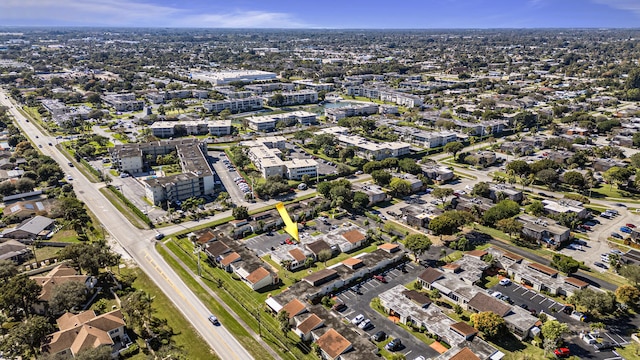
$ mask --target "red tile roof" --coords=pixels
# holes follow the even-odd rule
[[[465,347],[457,353],[450,358],[449,360],[481,360],[478,356],[473,353],[468,347]]]
[[[298,262],[304,262],[306,259],[306,257],[302,251],[298,248],[295,248],[291,250],[290,249],[289,254]]]
[[[293,299],[293,300],[286,304],[281,310],[281,311],[285,311],[287,312],[290,319],[297,315],[301,313],[306,309],[306,305],[299,300],[297,299]]]
[[[269,271],[262,267],[260,267],[248,275],[246,279],[249,283],[255,284],[262,280],[268,276],[270,275]]]

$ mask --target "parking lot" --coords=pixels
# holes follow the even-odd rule
[[[612,350],[596,351],[593,346],[585,343],[580,337],[579,333],[582,331],[590,331],[588,323],[582,322],[563,312],[565,305],[543,295],[535,291],[514,283],[511,284],[506,286],[498,285],[492,287],[491,290],[500,292],[505,295],[509,296],[516,306],[525,304],[529,310],[535,310],[536,316],[542,312],[550,316],[554,317],[559,321],[568,324],[573,335],[566,335],[565,338],[572,355],[575,355],[582,359],[608,359],[606,360],[620,359]],[[602,340],[623,345],[628,344],[629,340],[617,333],[612,329],[608,327],[608,331],[604,331],[600,333]]]
[[[387,284],[372,278],[362,282],[358,290],[352,288],[337,294],[337,299],[347,305],[347,309],[342,312],[340,315],[350,321],[359,314],[363,314],[365,318],[370,319],[372,325],[365,331],[353,325],[356,330],[364,335],[370,336],[379,331],[384,331],[389,337],[402,339],[403,348],[397,351],[403,354],[409,359],[412,359],[421,355],[427,358],[432,358],[439,355],[436,351],[402,328],[393,323],[390,319],[381,315],[370,307],[371,300],[381,293],[399,284],[405,284],[416,279],[417,275],[424,271],[424,267],[414,263],[408,262],[405,267],[405,272],[397,268],[388,271],[384,274]]]
[[[209,156],[211,157],[212,167],[221,181],[225,191],[230,195],[232,202],[239,205],[245,203],[245,195],[238,185],[233,180],[241,175],[235,170],[230,170],[222,161],[227,159],[223,152],[217,151],[210,151]]]

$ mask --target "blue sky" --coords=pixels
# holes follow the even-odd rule
[[[19,26],[88,26],[171,27],[248,28],[430,28],[498,28],[601,27],[640,27],[640,0],[400,0],[394,1],[382,0],[189,0],[0,0],[0,25]]]

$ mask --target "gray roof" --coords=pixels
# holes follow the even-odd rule
[[[54,223],[54,220],[43,216],[35,216],[34,218],[27,220],[22,223],[16,228],[29,233],[36,235],[43,231]]]

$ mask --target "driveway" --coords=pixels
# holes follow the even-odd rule
[[[217,151],[210,151],[209,154],[213,168],[223,185],[224,189],[229,195],[233,203],[237,205],[241,205],[245,203],[245,196],[233,179],[241,176],[236,170],[232,171],[231,172],[223,162],[223,160],[227,159],[223,152]],[[245,179],[249,184],[247,185],[251,186],[251,179]]]
[[[357,331],[363,335],[370,336],[381,330],[385,332],[389,336],[393,338],[401,338],[404,347],[397,352],[403,354],[410,359],[423,355],[427,358],[433,358],[439,355],[436,351],[384,316],[372,309],[369,305],[372,299],[376,297],[380,293],[385,291],[399,284],[406,284],[416,279],[417,275],[424,271],[424,267],[414,263],[410,262],[406,264],[406,273],[396,269],[386,272],[385,277],[388,280],[386,284],[374,279],[369,279],[361,283],[360,290],[361,295],[350,289],[343,292],[337,295],[338,299],[346,304],[348,308],[340,314],[349,321],[359,314],[363,314],[366,318],[370,319],[373,326],[365,332],[354,325]]]

